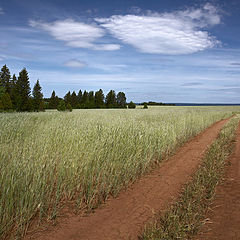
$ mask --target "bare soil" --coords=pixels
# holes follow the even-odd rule
[[[92,213],[84,216],[79,216],[73,215],[63,218],[55,227],[51,227],[45,231],[27,235],[26,239],[53,240],[114,240],[137,239],[146,223],[150,222],[154,217],[156,213],[165,209],[176,200],[182,190],[183,186],[187,183],[198,168],[205,153],[211,143],[217,138],[218,134],[223,126],[228,120],[219,121],[191,140],[178,150],[175,155],[171,157],[167,160],[161,163],[159,167],[149,174],[143,177],[130,186],[126,191],[122,191],[117,198],[111,198]],[[239,201],[240,197],[236,197],[235,202]],[[231,191],[232,196],[234,197]]]
[[[202,233],[197,236],[197,239],[206,240],[240,240],[240,124],[237,132],[236,145],[234,152],[230,158],[228,166],[227,166],[224,178],[224,182],[217,187],[216,194],[216,198],[211,207],[212,212],[209,212],[207,224],[203,228]]]

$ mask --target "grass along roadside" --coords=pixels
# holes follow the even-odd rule
[[[234,141],[239,121],[239,116],[236,116],[229,121],[224,127],[220,133],[217,139],[210,147],[204,158],[202,165],[194,176],[192,181],[186,185],[184,191],[179,200],[162,215],[158,215],[154,224],[148,225],[140,238],[142,240],[147,240],[149,239],[154,240],[185,239],[189,239],[196,234],[205,221],[205,214],[210,204],[214,197],[215,189],[223,174],[226,161],[225,161],[232,152],[234,145]]]

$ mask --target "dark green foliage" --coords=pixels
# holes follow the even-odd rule
[[[144,104],[144,108],[143,106],[144,109],[148,109],[148,106],[146,102]]]
[[[4,107],[2,101],[0,99],[0,112],[3,112],[4,111]]]
[[[102,89],[98,90],[100,91],[95,92],[95,107],[98,108],[103,108],[104,106],[104,95]]]
[[[51,109],[57,109],[57,108],[59,104],[59,99],[57,95],[56,97],[55,91],[53,91],[51,97],[49,101],[49,106],[47,106]]]
[[[6,65],[4,65],[1,70],[0,75],[0,86],[4,87],[7,93],[10,94],[11,90],[11,85],[10,81],[11,77],[10,72]]]
[[[126,97],[124,92],[119,92],[117,95],[117,99],[116,99],[118,107],[121,108],[126,108],[127,106],[126,101]]]
[[[73,93],[71,95],[71,104],[72,108],[77,108],[78,104],[78,98],[74,90]]]
[[[39,81],[38,79],[33,89],[33,107],[34,111],[40,111],[40,107],[42,109],[44,109],[43,98],[42,89],[40,85]]]
[[[67,105],[68,103],[71,104],[71,95],[70,91],[64,96],[64,100]]]
[[[88,96],[88,92],[85,90],[82,96],[81,104],[81,108],[87,108],[88,103],[89,101]]]
[[[79,108],[82,100],[82,95],[83,95],[81,90],[80,89],[77,96],[78,100],[78,104]]]
[[[91,109],[94,108],[95,108],[95,101],[94,92],[92,91],[90,91],[88,95],[88,99],[87,108]]]
[[[1,100],[3,107],[4,111],[8,111],[12,109],[13,108],[12,106],[12,102],[10,96],[8,92],[5,92],[1,98],[0,100]]]
[[[135,109],[136,108],[136,104],[131,101],[128,105],[128,108],[131,109]]]
[[[58,111],[65,111],[66,109],[65,101],[63,100],[62,99],[59,103],[58,107],[57,108]]]
[[[0,99],[5,93],[5,88],[1,86],[0,87]]]
[[[30,93],[31,91],[29,79],[27,71],[25,67],[19,74],[18,81],[17,79],[16,86],[16,96],[17,94],[16,105],[17,111],[27,111],[31,110],[31,104],[29,103],[30,97]]]
[[[70,103],[68,103],[66,107],[68,111],[69,110],[71,113],[72,111],[72,107]]]
[[[44,101],[41,101],[39,105],[39,111],[45,111],[45,105]]]
[[[11,88],[10,93],[11,101],[12,99],[13,108],[16,109],[17,103],[17,86],[16,88],[17,84],[16,86],[17,82],[17,79],[15,74],[13,74],[13,76],[11,80],[10,79],[10,84]]]
[[[110,90],[108,94],[106,95],[105,104],[106,102],[106,107],[109,108],[116,108],[117,106],[116,94],[114,90]]]

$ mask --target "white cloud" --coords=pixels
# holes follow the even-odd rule
[[[109,18],[100,18],[94,19],[103,27],[109,30],[112,35],[125,43],[129,44],[146,53],[161,54],[170,54],[174,55],[181,54],[189,54],[213,47],[219,42],[205,30],[201,29],[204,28],[213,26],[220,23],[220,17],[217,8],[208,3],[201,8],[197,9],[188,9],[184,11],[178,11],[171,13],[164,13],[162,14],[149,11],[144,15],[116,15]]]
[[[82,68],[88,65],[84,62],[76,59],[72,59],[64,63],[64,66],[76,68]]]
[[[30,25],[33,27],[37,27],[46,31],[56,39],[66,42],[67,46],[78,48],[86,48],[96,50],[110,50],[108,51],[116,50],[120,48],[120,46],[116,44],[96,44],[96,40],[104,36],[106,32],[101,28],[97,26],[74,21],[74,20],[69,19],[62,21],[56,21],[52,23],[47,23],[34,21],[30,21]]]

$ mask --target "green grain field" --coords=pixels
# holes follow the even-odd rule
[[[76,209],[91,209],[96,207],[110,195],[115,196],[125,187],[174,151],[185,142],[215,122],[232,115],[234,111],[239,111],[240,107],[153,107],[148,109],[100,110],[75,110],[71,112],[62,112],[53,111],[38,113],[0,113],[0,238],[13,231],[19,236],[23,236],[32,219],[36,219],[39,223],[44,219],[55,219],[63,205],[70,201]]]

